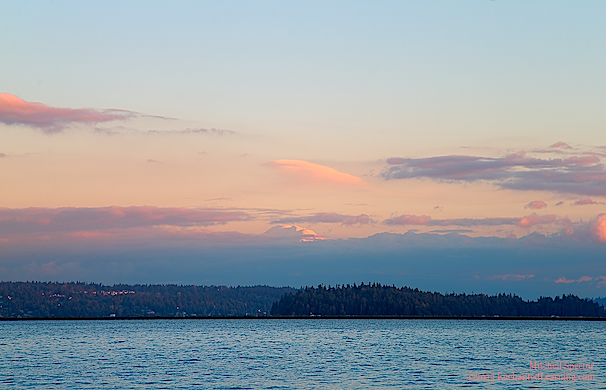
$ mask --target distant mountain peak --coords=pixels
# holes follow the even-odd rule
[[[293,238],[297,238],[300,242],[304,242],[321,241],[326,239],[315,232],[309,229],[295,225],[290,225],[287,224],[275,226],[266,231],[264,234],[276,237]]]

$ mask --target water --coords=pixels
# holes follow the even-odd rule
[[[481,389],[606,389],[606,322],[556,321],[393,320],[148,320],[0,322],[0,388],[15,389],[365,389],[449,389],[458,388]],[[523,375],[543,373],[543,380],[524,380],[513,377],[499,377],[498,373]],[[530,369],[531,362],[562,363],[562,369]],[[592,369],[564,370],[565,362],[593,364]],[[575,380],[546,380],[548,374],[575,375]]]

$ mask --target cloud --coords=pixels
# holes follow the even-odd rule
[[[550,148],[554,148],[569,149],[573,149],[569,144],[559,141],[561,142],[557,142],[550,146],[548,147]]]
[[[211,225],[222,224],[233,221],[242,221],[252,219],[251,215],[243,211],[237,210],[209,209],[165,208],[146,206],[134,207],[121,207],[113,206],[98,208],[59,208],[55,209],[43,208],[9,209],[0,209],[0,234],[4,235],[24,233],[43,233],[99,231],[106,229],[122,229],[147,228],[162,225],[188,226],[197,225],[207,226]]]
[[[340,223],[343,225],[354,225],[356,224],[365,225],[373,222],[367,214],[361,214],[356,216],[352,215],[346,215],[335,213],[317,213],[309,216],[299,217],[288,217],[273,221],[270,223],[277,223],[281,224],[288,223]]]
[[[386,219],[383,223],[389,225],[426,225],[432,221],[431,217],[425,215],[419,216],[408,214],[404,214],[393,218]]]
[[[606,203],[602,202],[597,202],[590,199],[583,199],[574,202],[570,204],[574,206],[587,205],[603,205]]]
[[[606,196],[606,169],[597,156],[572,156],[567,158],[549,159],[536,158],[527,156],[524,151],[498,158],[454,155],[423,158],[390,158],[386,160],[388,166],[379,175],[386,180],[421,178],[427,178],[438,181],[461,181],[465,182],[488,181],[504,189],[523,190],[537,190],[597,196]]]
[[[532,278],[536,275],[532,274],[507,274],[505,275],[493,275],[489,277],[488,278],[488,279],[493,280],[498,279],[506,281],[520,281],[528,278]]]
[[[557,216],[552,214],[550,215],[540,216],[534,213],[533,214],[523,217],[516,223],[520,227],[530,227],[538,225],[550,224],[555,223],[560,221]]]
[[[596,217],[595,221],[592,222],[590,228],[593,234],[597,239],[598,241],[602,242],[606,242],[606,214],[601,214]]]
[[[455,233],[459,234],[464,233],[473,233],[474,231],[470,229],[443,229],[441,230],[433,230],[428,233],[432,233],[443,234]]]
[[[16,96],[6,93],[0,93],[0,122],[9,125],[24,125],[41,129],[46,133],[55,133],[60,132],[69,125],[75,123],[88,123],[93,124],[112,121],[129,119],[137,116],[138,114],[134,112],[124,110],[108,109],[103,110],[88,108],[82,109],[60,108],[50,107],[44,104],[24,101]]]
[[[567,222],[567,220],[560,220],[556,215],[547,215],[541,216],[534,213],[520,218],[493,217],[491,218],[482,218],[474,219],[470,218],[454,219],[433,219],[429,216],[419,216],[407,214],[387,219],[383,223],[389,225],[402,225],[400,226],[411,225],[440,226],[461,226],[466,227],[487,226],[514,225],[520,227],[528,228],[533,226]]]
[[[161,162],[153,159],[147,159],[146,161],[150,163],[162,164]]]
[[[183,130],[151,130],[144,133],[151,134],[176,134],[174,135],[181,134],[183,135],[188,134],[211,134],[220,136],[229,135],[233,135],[237,134],[236,132],[231,130],[211,128],[210,129],[200,128],[196,128],[192,129],[188,128]]]
[[[281,174],[299,184],[304,185],[314,184],[319,185],[339,185],[363,187],[367,187],[367,184],[360,178],[349,174],[340,172],[332,168],[304,161],[296,160],[277,160],[264,164],[275,170]]]
[[[560,201],[556,203],[555,206],[560,206],[564,204],[564,201]]]
[[[541,201],[531,201],[531,202],[524,206],[524,208],[536,209],[540,209],[548,207],[547,206],[547,204],[545,202]]]
[[[567,279],[564,277],[558,279],[553,282],[557,283],[562,283],[566,284],[577,283],[592,281],[594,279],[593,278],[588,276],[584,276],[578,279]]]
[[[327,239],[317,234],[317,233],[312,230],[302,227],[294,225],[290,225],[286,225],[274,226],[265,232],[264,235],[276,238],[283,238],[290,239],[294,238],[300,242],[307,242],[324,241]]]
[[[3,153],[0,153],[0,158],[4,158],[8,156],[7,155]]]

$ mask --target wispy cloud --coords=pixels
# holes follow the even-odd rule
[[[46,133],[55,133],[60,132],[65,129],[69,124],[80,123],[94,124],[119,120],[126,120],[138,116],[137,113],[131,111],[112,109],[97,109],[89,108],[79,109],[50,107],[42,103],[28,102],[8,93],[0,93],[0,122],[9,125],[24,125],[40,129]]]
[[[151,130],[144,132],[147,134],[172,134],[177,135],[182,134],[180,135],[193,134],[209,134],[221,136],[228,135],[233,135],[237,134],[236,132],[231,130],[211,128],[210,129],[200,128],[196,128],[192,129],[188,128],[183,130]]]
[[[560,219],[555,215],[547,215],[541,216],[534,213],[527,216],[516,218],[501,217],[483,218],[440,219],[433,219],[429,216],[425,215],[421,216],[405,214],[384,220],[383,223],[389,225],[402,225],[400,226],[411,225],[440,226],[460,226],[465,227],[490,226],[511,225],[528,228],[533,226],[560,223],[567,220]]]
[[[355,224],[365,225],[373,222],[369,216],[365,214],[361,214],[356,216],[352,215],[347,215],[335,213],[317,213],[312,215],[300,217],[286,217],[271,222],[271,223],[280,223],[278,224],[291,223],[339,223],[343,225],[357,225]]]
[[[497,158],[454,155],[423,158],[390,158],[386,160],[388,167],[384,169],[380,175],[386,180],[420,178],[428,178],[439,181],[461,181],[465,182],[488,181],[504,189],[523,190],[540,190],[594,196],[606,196],[606,171],[598,156],[593,155],[585,156],[572,156],[565,158],[545,159],[530,157],[524,151]]]
[[[508,274],[504,275],[493,275],[487,278],[493,280],[494,280],[498,279],[506,281],[520,281],[525,279],[532,278],[536,275],[533,274]]]
[[[589,205],[603,205],[606,203],[602,202],[594,201],[591,199],[580,199],[570,204],[574,206]]]
[[[568,284],[575,283],[588,282],[593,280],[594,278],[588,276],[584,276],[577,279],[567,279],[564,277],[562,277],[554,281],[556,283],[561,283]]]
[[[207,226],[226,223],[233,221],[241,221],[253,219],[250,214],[239,210],[172,208],[165,208],[146,206],[87,208],[55,208],[0,209],[0,234],[5,235],[21,233],[98,231],[106,229],[126,229],[151,227],[161,225],[190,226],[196,225]]]
[[[548,207],[547,206],[547,204],[545,202],[541,201],[531,201],[531,202],[524,206],[524,208],[536,209],[540,209]]]

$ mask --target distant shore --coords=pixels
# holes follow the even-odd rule
[[[598,317],[559,317],[561,316],[537,317],[528,316],[522,317],[486,316],[323,316],[315,315],[313,316],[199,316],[179,317],[161,316],[147,317],[64,317],[10,318],[0,318],[0,321],[87,321],[96,320],[103,321],[126,320],[236,320],[300,320],[305,319],[314,320],[339,319],[337,320],[356,319],[391,320],[480,320],[503,321],[521,320],[522,321],[606,321],[606,318]]]

